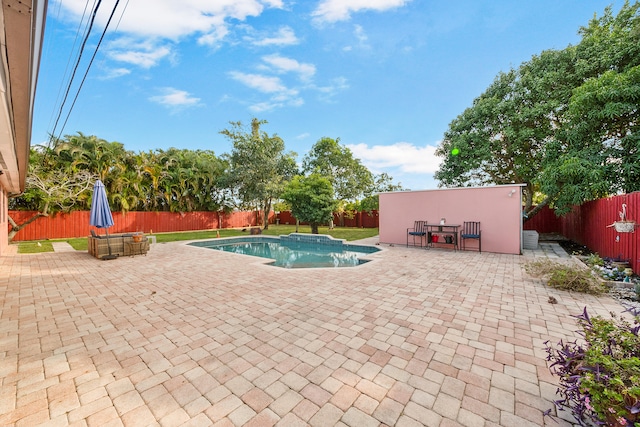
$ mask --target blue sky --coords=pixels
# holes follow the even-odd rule
[[[121,0],[71,112],[69,108],[116,0],[103,0],[69,95],[61,111],[61,103],[75,59],[87,18],[81,19],[87,0],[50,0],[34,113],[32,144],[42,143],[51,132],[57,136],[81,133],[123,143],[126,149],[137,152],[170,147],[213,150],[218,155],[230,152],[233,144],[219,133],[233,121],[250,122],[253,117],[269,121],[261,130],[283,137],[287,150],[298,152],[299,161],[321,137],[339,138],[374,173],[388,172],[401,185],[414,190],[438,187],[432,176],[441,161],[433,154],[449,124],[483,92],[500,71],[506,71],[546,49],[560,49],[579,41],[578,29],[611,4],[616,13],[624,1],[572,0],[472,0],[446,1],[414,0]],[[55,127],[59,110],[63,114]]]

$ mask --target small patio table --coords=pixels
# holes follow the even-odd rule
[[[458,250],[458,242],[459,228],[462,226],[458,224],[427,224],[427,244],[432,247],[434,243],[452,244],[454,250]],[[440,239],[444,238],[444,240]]]
[[[125,256],[145,255],[146,257],[147,251],[147,245],[148,243],[146,239],[138,242],[134,241],[128,241],[124,242],[125,244]]]

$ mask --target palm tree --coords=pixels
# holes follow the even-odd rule
[[[57,142],[55,150],[56,154],[62,158],[71,159],[71,167],[75,170],[86,170],[97,175],[105,184],[109,177],[121,172],[124,168],[123,163],[128,154],[125,150],[123,144],[116,142],[108,142],[95,136],[86,136],[80,132],[76,136],[65,136],[65,139]]]

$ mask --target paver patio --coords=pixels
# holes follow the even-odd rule
[[[551,289],[524,272],[523,263],[545,253],[532,251],[523,256],[392,247],[370,257],[376,260],[356,268],[287,270],[264,265],[255,258],[174,243],[153,245],[148,255],[100,262],[83,251],[0,256],[0,425],[44,426],[305,426],[510,426],[571,425],[560,419],[558,424],[542,415],[555,397],[556,380],[547,369],[543,342],[575,337],[576,324],[572,316],[587,306],[591,314],[621,313],[622,307],[611,298],[566,293]],[[559,301],[550,305],[550,294]]]

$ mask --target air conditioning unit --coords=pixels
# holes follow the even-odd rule
[[[523,249],[530,249],[534,250],[538,248],[539,232],[532,230],[523,230],[522,235]]]

